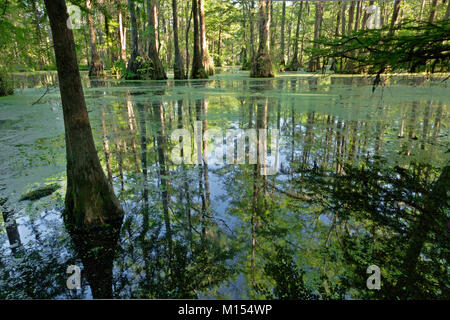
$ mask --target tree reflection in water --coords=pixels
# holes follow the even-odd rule
[[[421,79],[392,78],[385,88],[372,94],[370,81],[363,78],[334,76],[330,78],[298,76],[281,77],[271,80],[250,80],[235,74],[221,74],[207,81],[157,83],[108,81],[89,85],[85,90],[98,154],[126,212],[123,223],[114,227],[108,237],[96,233],[94,238],[85,238],[82,247],[76,236],[67,234],[58,215],[62,208],[61,193],[20,207],[13,195],[22,191],[7,189],[0,196],[9,200],[2,207],[2,213],[15,217],[16,227],[12,224],[2,233],[0,284],[0,298],[71,298],[109,296],[117,298],[207,298],[354,299],[409,299],[448,298],[449,211],[448,206],[449,171],[445,129],[448,124],[446,116],[445,84],[428,84]],[[178,128],[188,129],[193,137],[195,121],[202,122],[202,129],[279,129],[279,166],[276,175],[260,175],[263,164],[225,165],[212,163],[204,151],[212,146],[211,140],[199,145],[203,155],[200,164],[173,164],[170,154],[178,141],[169,140],[171,132]],[[45,134],[39,144],[27,146],[23,160],[17,155],[17,170],[26,170],[23,164],[39,155],[53,165],[64,150],[56,148],[61,141]],[[77,292],[66,289],[66,267],[73,264],[82,266],[82,290]],[[381,270],[381,290],[369,290],[366,286],[368,265],[378,265]],[[22,246],[13,255],[7,239],[20,233]],[[26,173],[37,183],[44,166],[37,163]],[[5,150],[13,150],[21,142],[4,139]],[[5,167],[6,179],[14,179],[14,168]],[[195,163],[196,144],[191,140],[190,157]],[[11,125],[10,132],[32,129]],[[37,115],[29,115],[32,124],[41,121]],[[51,178],[64,182],[64,176],[54,174]],[[268,138],[268,147],[273,153],[276,148]],[[47,160],[42,150],[52,150]],[[399,98],[388,93],[394,89]],[[7,129],[0,127],[0,136]]]

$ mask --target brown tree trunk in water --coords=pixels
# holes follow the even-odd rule
[[[197,0],[192,0],[193,20],[194,37],[193,56],[192,66],[191,73],[191,78],[196,79],[209,78],[202,64],[202,60],[200,42],[199,27],[199,17],[197,5]]]
[[[163,80],[167,79],[167,76],[159,56],[157,45],[156,45],[158,37],[158,25],[157,4],[157,0],[147,0],[147,8],[149,28],[149,40],[148,55],[152,62],[153,69],[151,73],[151,79],[156,80]]]
[[[271,18],[270,15],[270,11],[268,7],[269,0],[260,0],[259,13],[259,44],[258,51],[252,62],[251,67],[250,77],[259,78],[274,77],[272,69],[272,63],[270,55],[270,41],[269,37],[270,23]]]
[[[45,4],[48,14],[52,31],[64,120],[67,161],[67,186],[63,216],[65,225],[69,232],[86,269],[87,277],[93,293],[94,298],[112,298],[112,264],[123,217],[123,210],[117,198],[102,169],[95,147],[79,73],[73,35],[72,30],[67,28],[66,22],[68,18],[66,5],[64,0],[45,0]]]
[[[214,75],[215,72],[213,62],[211,56],[209,55],[207,42],[206,35],[206,26],[204,12],[204,0],[198,0],[198,7],[200,27],[200,37],[201,41],[200,44],[201,58],[202,66],[205,71],[207,75]]]
[[[92,8],[91,5],[91,0],[86,0],[86,6],[88,10],[88,15],[87,13],[88,20],[90,39],[91,54],[91,58],[89,72],[89,77],[95,77],[102,76],[104,73],[103,63],[102,62],[97,51],[95,34],[94,23],[91,13]]]
[[[174,62],[173,66],[174,70],[174,79],[185,79],[185,75],[184,68],[180,53],[178,35],[178,25],[177,4],[177,0],[172,0],[173,22],[173,27],[174,49]]]
[[[139,67],[137,59],[139,55],[138,38],[138,28],[136,18],[134,2],[133,0],[127,0],[127,4],[130,15],[131,26],[132,40],[132,51],[127,67],[127,72],[126,79],[139,79],[140,77],[138,73],[138,69]]]

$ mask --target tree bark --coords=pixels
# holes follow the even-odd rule
[[[390,34],[393,34],[394,32],[394,28],[397,26],[399,18],[399,14],[401,6],[401,0],[395,0],[394,5],[391,21],[390,26]]]
[[[174,78],[177,79],[185,79],[185,75],[184,68],[180,53],[178,37],[178,25],[177,4],[177,0],[172,0],[173,22],[173,27],[174,49],[174,62],[173,66],[174,70]]]
[[[197,79],[208,78],[208,75],[203,67],[202,62],[200,39],[199,30],[199,14],[197,6],[197,0],[192,0],[193,20],[194,37],[193,56],[192,66],[191,73],[191,79]]]
[[[94,24],[93,18],[91,12],[92,8],[91,4],[91,0],[86,0],[86,7],[88,10],[88,15],[87,13],[88,20],[90,40],[91,58],[89,72],[89,77],[96,77],[104,75],[104,69],[103,64],[100,58],[97,50],[95,33]]]
[[[260,0],[259,13],[259,44],[258,51],[252,62],[250,76],[257,78],[274,77],[272,69],[272,63],[270,55],[270,43],[269,34],[271,17],[270,16],[270,11],[268,5],[270,0]]]
[[[294,46],[294,51],[292,60],[291,64],[289,68],[290,71],[297,71],[301,66],[298,60],[298,50],[299,34],[303,8],[303,1],[301,1],[299,11],[297,17],[297,21]]]
[[[444,20],[449,20],[450,18],[450,1],[448,1],[448,3],[446,11],[444,18]]]
[[[149,28],[149,40],[148,55],[152,62],[153,69],[151,73],[151,79],[156,80],[163,80],[167,79],[166,73],[163,66],[159,56],[157,45],[158,33],[158,23],[157,4],[157,0],[147,0],[147,9]]]
[[[315,41],[319,39],[320,37],[322,24],[324,5],[325,4],[321,1],[316,1],[315,8],[315,18],[314,35],[314,39]],[[317,71],[320,67],[320,63],[318,58],[311,56],[309,63],[308,70],[309,72],[313,72]],[[314,42],[313,48],[318,48],[318,44]]]
[[[48,14],[52,31],[64,120],[67,161],[67,186],[63,216],[65,225],[85,266],[94,298],[112,298],[112,265],[115,249],[123,218],[123,210],[117,198],[102,169],[95,147],[79,73],[73,34],[66,24],[68,17],[66,5],[64,0],[44,0]]]
[[[432,0],[430,14],[428,21],[429,23],[433,23],[435,20],[437,16],[437,12],[436,7],[437,9],[437,4],[438,0]]]
[[[122,13],[122,5],[123,4],[119,3],[120,8],[119,9],[118,15],[119,25],[120,48],[120,55],[121,59],[125,62],[127,61],[126,52],[126,24],[124,20],[125,20]]]
[[[214,72],[215,73],[213,64],[212,59],[209,54],[206,36],[206,27],[204,11],[204,0],[198,0],[198,7],[200,27],[200,34],[201,44],[200,42],[201,58],[202,66],[205,71],[208,75],[214,75]]]
[[[285,24],[286,6],[286,2],[287,1],[283,0],[282,10],[281,29],[281,40],[280,49],[281,47],[280,56],[280,63],[283,69],[284,69],[285,63]]]
[[[130,15],[131,26],[132,40],[132,51],[127,67],[127,72],[126,79],[139,79],[140,77],[138,73],[138,67],[139,69],[137,58],[139,56],[138,37],[138,29],[135,10],[134,1],[132,0],[127,0],[127,4]]]

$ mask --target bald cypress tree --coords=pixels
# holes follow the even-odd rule
[[[112,264],[116,245],[123,218],[123,210],[110,184],[103,171],[96,151],[86,105],[77,62],[73,32],[67,26],[68,15],[65,0],[45,0],[45,4],[49,18],[52,32],[63,112],[65,131],[67,170],[67,186],[63,216],[64,222],[87,271],[88,280],[92,290],[94,298],[112,298]]]

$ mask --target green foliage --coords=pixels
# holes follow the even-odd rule
[[[112,67],[111,69],[111,73],[112,73],[119,77],[125,77],[127,71],[126,68],[126,63],[124,60],[120,59],[114,62]]]
[[[322,47],[308,50],[312,55],[332,59],[346,59],[354,64],[350,71],[366,70],[373,74],[389,71],[420,72],[448,72],[450,68],[450,21],[439,21],[434,24],[426,23],[405,22],[393,29],[386,28],[371,30],[364,30],[333,40],[323,38],[317,41]]]

